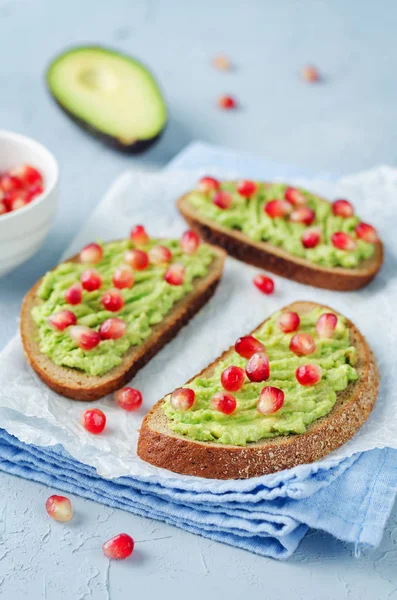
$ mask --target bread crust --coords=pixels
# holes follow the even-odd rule
[[[89,375],[80,370],[55,365],[47,355],[43,354],[40,350],[37,327],[31,315],[32,308],[40,302],[37,291],[41,283],[41,278],[27,294],[22,302],[20,328],[22,342],[26,358],[28,362],[42,380],[54,391],[73,400],[86,401],[94,401],[118,389],[130,381],[135,374],[165,345],[174,338],[177,332],[194,316],[213,294],[221,278],[225,256],[225,251],[214,247],[216,255],[205,277],[198,279],[192,291],[174,305],[172,309],[161,322],[153,327],[150,335],[138,346],[131,347],[124,356],[121,364],[102,376],[95,376]],[[77,255],[67,261],[78,261]]]
[[[267,242],[256,242],[238,230],[231,230],[199,215],[189,202],[187,193],[177,201],[177,206],[180,212],[189,225],[193,229],[205,240],[226,250],[228,254],[242,261],[284,277],[306,284],[321,288],[342,291],[351,291],[365,286],[375,277],[383,262],[383,245],[381,241],[375,244],[375,253],[371,258],[362,262],[359,267],[352,269],[339,267],[329,268],[314,264],[307,260],[294,256],[279,248]],[[264,186],[271,186],[269,182]]]
[[[291,434],[248,444],[244,447],[224,445],[218,443],[193,441],[175,433],[168,428],[167,421],[161,406],[165,399],[160,400],[146,416],[142,424],[138,444],[138,455],[144,460],[152,464],[181,474],[216,479],[243,479],[276,472],[299,465],[316,461],[348,441],[363,424],[368,417],[376,401],[379,385],[379,373],[375,359],[365,339],[351,321],[347,320],[351,340],[357,348],[358,361],[356,366],[360,379],[349,384],[345,391],[337,393],[337,401],[331,412],[325,416],[312,423],[304,434]],[[307,311],[317,306],[333,311],[328,307],[309,302],[299,301],[288,306],[281,310]],[[231,347],[198,375],[205,376],[209,374],[215,365],[235,348]]]

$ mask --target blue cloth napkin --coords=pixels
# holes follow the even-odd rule
[[[309,528],[319,528],[342,540],[354,543],[357,548],[379,544],[397,493],[397,451],[388,449],[370,451],[339,461],[318,462],[273,475],[221,485],[216,492],[209,491],[195,478],[184,484],[159,478],[144,479],[124,477],[113,480],[106,480],[98,476],[94,469],[73,459],[61,446],[41,447],[24,444],[0,428],[0,470],[43,483],[49,487],[80,495],[113,507],[129,511],[139,515],[161,520],[189,531],[266,556],[280,559],[290,557]],[[282,179],[307,174],[298,169],[203,144],[197,143],[192,145],[171,163],[170,168],[191,168],[221,166],[249,177]],[[322,178],[331,179],[330,175],[322,174]]]

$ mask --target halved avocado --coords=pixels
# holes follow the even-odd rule
[[[142,152],[154,143],[160,136],[166,125],[167,115],[165,103],[159,88],[152,75],[141,63],[130,57],[108,49],[99,47],[75,47],[56,57],[50,65],[47,72],[47,83],[52,96],[61,108],[79,125],[106,143],[124,152],[133,153]]]

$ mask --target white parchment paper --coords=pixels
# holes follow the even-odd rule
[[[375,353],[381,372],[381,390],[375,409],[367,422],[352,440],[320,462],[325,466],[357,452],[385,446],[397,447],[397,218],[397,170],[387,167],[381,168],[341,179],[337,184],[312,180],[298,180],[294,182],[331,198],[346,197],[353,201],[361,218],[377,227],[385,244],[386,258],[381,272],[369,286],[356,292],[334,292],[313,288],[276,277],[276,293],[269,297],[261,295],[251,283],[257,269],[228,258],[222,281],[214,297],[200,312],[133,380],[133,386],[143,391],[144,403],[139,413],[129,414],[115,406],[110,396],[92,404],[73,402],[54,393],[40,381],[26,363],[18,334],[0,354],[0,426],[25,442],[45,446],[61,443],[73,457],[96,468],[100,475],[110,478],[125,475],[187,480],[182,477],[143,462],[136,455],[138,430],[144,414],[156,401],[199,371],[239,337],[250,330],[275,310],[295,300],[313,300],[327,304],[353,320],[366,337]],[[111,188],[65,254],[71,255],[79,250],[83,244],[98,239],[108,240],[127,235],[132,224],[144,223],[152,236],[177,236],[187,227],[175,209],[175,199],[193,185],[202,172],[174,172],[158,174],[141,174],[125,173]],[[108,425],[103,435],[93,437],[80,426],[80,415],[86,407],[95,405],[107,413]],[[233,177],[233,173],[226,173],[213,168],[210,174]]]

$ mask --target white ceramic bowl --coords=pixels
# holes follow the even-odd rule
[[[34,140],[16,133],[0,130],[0,174],[11,168],[26,164],[32,165],[42,173],[44,180],[44,192],[25,207],[0,216],[0,277],[24,262],[32,256],[41,245],[50,229],[56,210],[58,199],[58,187],[59,171],[57,162],[52,154],[42,145]]]

